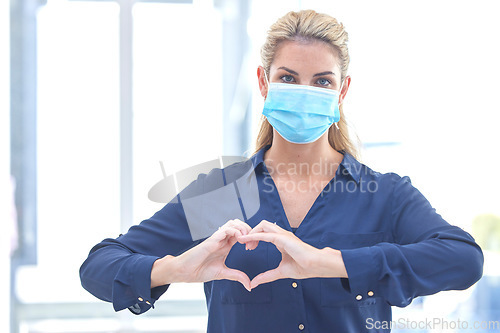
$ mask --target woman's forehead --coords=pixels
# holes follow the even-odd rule
[[[284,41],[279,44],[270,68],[275,69],[284,66],[288,68],[295,67],[299,67],[293,70],[297,71],[300,69],[313,72],[317,69],[318,72],[322,72],[326,70],[330,70],[336,72],[340,71],[338,52],[332,46],[325,42],[318,40],[301,40]]]

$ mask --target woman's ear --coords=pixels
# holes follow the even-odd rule
[[[342,85],[341,90],[339,93],[339,105],[341,105],[342,104],[344,100],[348,90],[351,82],[351,78],[350,76],[346,76]]]
[[[268,83],[266,77],[265,71],[263,67],[261,66],[260,65],[257,69],[257,73],[258,79],[259,89],[261,93],[262,97],[266,98],[267,97],[268,87]]]

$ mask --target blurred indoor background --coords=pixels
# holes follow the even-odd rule
[[[465,320],[470,322],[500,320],[500,178],[497,174],[500,163],[500,60],[500,2],[493,0],[353,1],[295,0],[13,0],[0,2],[0,219],[2,226],[0,233],[0,286],[5,304],[0,312],[0,332],[25,333],[205,332],[206,312],[202,284],[179,284],[172,287],[156,305],[155,309],[137,317],[126,310],[116,314],[110,304],[98,300],[81,288],[77,271],[93,245],[107,237],[116,237],[163,206],[148,200],[147,191],[164,176],[158,162],[162,161],[167,174],[224,155],[250,155],[263,103],[257,88],[256,69],[260,63],[259,52],[269,25],[288,11],[311,8],[331,15],[343,22],[349,32],[352,82],[344,107],[348,119],[363,144],[362,162],[376,170],[410,176],[413,182],[446,220],[469,231],[482,246],[486,256],[484,276],[475,286],[460,292],[445,292],[417,299],[406,309],[394,308],[394,318]],[[500,332],[500,327],[477,329],[482,332]],[[438,332],[442,331],[415,328],[414,332]],[[471,331],[454,328],[442,332]]]

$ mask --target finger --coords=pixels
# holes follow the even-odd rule
[[[283,234],[287,234],[290,232],[286,230],[277,225],[276,222],[270,222],[266,220],[262,220],[257,226],[253,228],[250,234],[259,233],[266,233]],[[258,242],[249,242],[247,246],[250,250],[252,250],[256,248],[258,244]],[[277,245],[276,241],[271,241],[276,245]]]
[[[245,244],[245,250],[253,250],[257,247],[259,242],[257,241],[246,241],[240,237],[244,237],[242,236],[241,236],[237,238],[237,241],[241,244]]]
[[[238,242],[239,241],[243,243],[248,243],[254,241],[263,241],[272,243],[276,245],[277,245],[282,242],[280,242],[280,236],[275,233],[271,233],[262,232],[258,233],[252,233],[247,235],[243,235],[238,238]]]
[[[245,244],[245,250],[253,250],[257,247],[259,242],[257,241],[246,241],[240,237],[246,236],[244,235],[239,237],[238,236],[237,241],[241,244]]]
[[[240,230],[232,227],[228,227],[222,230],[225,233],[226,237],[229,236],[233,238],[229,241],[233,244],[236,243],[239,238],[239,237],[243,236]]]
[[[252,229],[248,224],[238,219],[233,219],[235,220],[231,220],[226,223],[227,225],[238,229],[239,231],[240,229],[241,234],[244,235],[248,234]],[[246,244],[246,250],[254,249],[258,246],[258,242],[257,242],[250,244]],[[239,243],[243,244],[242,242]]]
[[[220,278],[239,282],[250,292],[251,291],[250,280],[248,276],[244,273],[241,271],[234,269],[228,268],[226,267],[222,273],[222,274]]]
[[[252,229],[250,233],[267,232],[279,232],[286,231],[280,227],[275,223],[272,223],[266,220],[262,220],[257,226]]]
[[[245,241],[245,240],[241,238],[241,235],[238,239],[238,242],[242,244],[245,244],[245,249],[248,250],[253,250],[258,247],[259,241],[257,240],[253,240],[255,241],[249,240]]]
[[[241,244],[245,244],[245,249],[247,250],[251,250],[255,249],[258,245],[258,241],[251,241],[245,242],[241,240],[241,237],[247,235],[245,234],[240,235],[242,236],[237,237],[237,241]]]
[[[222,243],[223,242],[229,242],[233,244],[236,243],[237,239],[242,235],[240,231],[236,229],[229,227],[220,227],[216,232],[212,234],[209,239],[218,244]],[[234,238],[235,239],[230,239],[230,238]]]
[[[254,288],[261,284],[262,284],[274,281],[280,279],[284,278],[278,269],[277,268],[275,269],[269,270],[260,274],[253,278],[251,282],[250,283],[250,288]]]
[[[226,223],[227,225],[237,229],[244,235],[249,233],[252,229],[248,224],[238,219],[233,219],[235,220],[231,220]]]
[[[246,244],[246,249],[249,250],[253,250],[258,247],[259,242],[257,241],[250,241],[244,244]]]
[[[234,228],[239,229],[242,235],[248,234],[251,230],[251,227],[246,223],[238,219],[233,219],[235,220],[229,220],[227,223],[218,229],[227,228]],[[247,248],[246,248],[247,250],[249,249]]]
[[[259,224],[252,229],[251,230],[249,234],[257,233],[261,232],[265,232],[264,230],[264,226],[265,224],[269,224],[270,222],[266,220],[262,220]],[[246,243],[246,250],[253,250],[256,248],[257,248],[259,241],[244,241],[244,242],[239,240],[241,244],[242,243]]]

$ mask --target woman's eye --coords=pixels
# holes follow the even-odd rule
[[[331,81],[325,78],[321,78],[317,80],[317,84],[321,85],[322,86],[327,86],[331,84]]]
[[[281,80],[286,83],[294,82],[295,81],[293,76],[289,75],[285,75],[281,77]]]

